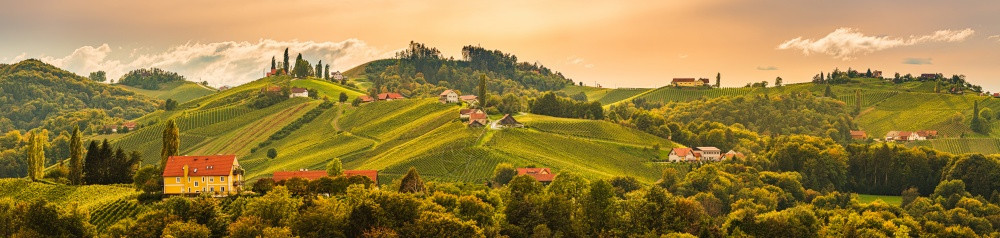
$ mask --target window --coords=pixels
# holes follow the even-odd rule
[[[191,177],[189,177],[187,178],[188,182],[191,182]]]
[[[227,177],[223,176],[220,176],[220,182],[225,182],[225,178]]]
[[[214,192],[214,187],[210,187],[209,190],[210,188],[210,192]]]
[[[210,182],[215,182],[214,177],[211,177],[209,178]]]
[[[179,177],[174,178],[176,179],[176,182],[174,183],[180,183],[181,182],[181,178]]]
[[[204,177],[202,177],[202,182],[206,181],[206,178]]]
[[[187,192],[190,193],[191,193],[191,188],[187,188]]]
[[[194,183],[195,188],[196,187],[200,185],[199,184],[196,180]]]
[[[225,187],[224,186],[220,186],[220,192],[225,192]]]

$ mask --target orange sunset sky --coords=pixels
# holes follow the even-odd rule
[[[788,82],[804,82],[820,71],[829,72],[833,67],[881,70],[891,76],[893,72],[963,74],[990,92],[1000,89],[1000,1],[932,1],[922,0],[862,1],[710,0],[686,1],[355,1],[67,1],[34,0],[30,1],[4,1],[0,16],[0,62],[9,63],[34,57],[82,75],[98,70],[106,70],[112,79],[132,69],[152,66],[178,72],[193,81],[208,81],[212,86],[236,85],[260,78],[264,68],[286,47],[312,61],[321,60],[342,71],[373,59],[389,57],[413,40],[438,48],[446,56],[460,57],[461,46],[472,44],[513,53],[522,61],[539,62],[577,81],[609,87],[660,87],[675,77],[713,77],[720,71],[723,86],[734,87],[753,81],[773,81],[778,75]]]

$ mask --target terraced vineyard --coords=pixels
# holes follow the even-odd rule
[[[639,97],[652,101],[667,102],[681,102],[702,99],[708,99],[725,96],[741,96],[750,94],[755,92],[759,88],[744,88],[746,87],[732,88],[704,89],[697,89],[679,88],[667,86],[660,88]]]
[[[1000,153],[1000,139],[996,138],[949,138],[945,139],[937,139],[922,141],[911,142],[906,145],[911,147],[920,146],[929,147],[935,149],[955,154],[972,153],[976,153],[993,154]]]
[[[290,85],[294,87],[298,87],[316,90],[319,94],[319,98],[327,97],[332,101],[338,100],[340,92],[346,93],[351,100],[363,94],[363,93],[353,89],[350,89],[346,87],[326,81],[314,79],[291,80]]]
[[[63,205],[71,202],[75,203],[82,209],[93,211],[99,208],[103,205],[127,198],[133,198],[139,193],[130,185],[95,185],[73,186],[58,184],[49,184],[34,182],[24,179],[16,178],[0,179],[0,197],[12,198],[16,200],[29,201],[36,199],[45,199],[50,202]]]
[[[609,90],[606,94],[601,97],[596,99],[599,102],[604,105],[615,103],[632,97],[652,89],[632,88],[620,88],[616,89]]]
[[[533,114],[519,118],[521,122],[534,129],[541,131],[584,138],[591,138],[596,140],[620,143],[652,146],[658,143],[664,151],[679,146],[668,140],[631,128],[624,127],[607,121],[561,118]]]
[[[920,130],[938,130],[940,136],[951,138],[958,137],[965,133],[972,133],[968,126],[972,115],[973,101],[980,100],[981,97],[971,95],[959,96],[944,94],[899,92],[858,116],[855,121],[861,129],[866,130],[869,135],[885,135],[888,131],[899,130],[915,131]],[[958,114],[961,121],[952,121]]]
[[[120,199],[116,201],[108,203],[95,209],[91,214],[89,222],[95,226],[99,232],[104,231],[112,225],[123,219],[137,216],[139,214],[147,208],[133,199]]]
[[[898,91],[881,91],[883,90],[867,91],[863,90],[861,96],[862,94],[862,107],[868,107],[873,106],[889,98],[898,94]],[[856,93],[845,93],[841,95],[837,95],[836,99],[844,102],[849,105],[855,105],[856,101]]]

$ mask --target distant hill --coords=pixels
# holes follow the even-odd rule
[[[83,130],[95,130],[102,125],[133,119],[154,111],[158,104],[154,99],[106,84],[96,82],[34,59],[30,59],[13,64],[0,66],[0,132],[15,130],[27,130],[41,127],[56,133],[72,129],[73,125],[80,125]]]
[[[142,88],[119,84],[115,85],[127,90],[153,98],[162,100],[171,99],[182,103],[201,97],[215,93],[217,91],[194,82],[186,81],[173,81],[170,82],[159,84],[155,90],[146,89]]]

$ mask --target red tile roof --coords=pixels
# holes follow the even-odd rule
[[[303,93],[307,92],[307,89],[303,88],[300,88],[295,87],[291,88],[291,93]]]
[[[372,180],[372,181],[377,183],[378,182],[377,178],[378,174],[378,170],[346,170],[342,172],[345,174],[343,175],[350,177],[358,175],[365,176]]]
[[[536,181],[543,182],[551,182],[556,174],[552,174],[550,168],[517,168],[518,175],[527,175],[533,177]]]
[[[396,99],[404,99],[405,97],[398,93],[382,93],[377,95],[377,99],[379,100]]]
[[[177,177],[184,176],[184,167],[188,166],[188,176],[225,176],[231,174],[236,159],[236,155],[214,155],[210,156],[170,156],[166,164],[163,174],[164,177]]]
[[[705,84],[710,84],[710,82],[708,78],[702,78],[698,80],[701,81]]]
[[[327,172],[320,170],[313,171],[277,171],[273,173],[272,179],[277,182],[282,181],[296,177],[302,178],[308,180],[312,180],[321,178],[327,176]]]
[[[360,98],[362,102],[371,102],[375,100],[371,97],[366,95],[362,95],[358,97]]]
[[[281,91],[281,87],[277,86],[269,86],[262,88],[261,92],[279,92]]]
[[[454,91],[449,89],[444,91],[440,94],[438,95],[440,96],[445,96],[451,93],[454,93]]]
[[[678,156],[681,157],[685,157],[689,154],[687,153],[691,153],[694,151],[690,148],[675,148],[671,150],[674,153]]]
[[[466,101],[471,100],[476,100],[479,98],[475,95],[461,95],[463,96],[459,96],[460,100]]]
[[[469,120],[474,120],[487,119],[487,114],[483,112],[479,111],[471,113],[469,117],[470,117]]]
[[[693,82],[697,79],[693,78],[673,78],[672,83],[685,82]]]
[[[130,130],[135,129],[135,128],[137,125],[137,123],[135,122],[126,122],[122,124],[122,127],[126,127],[130,129]]]

